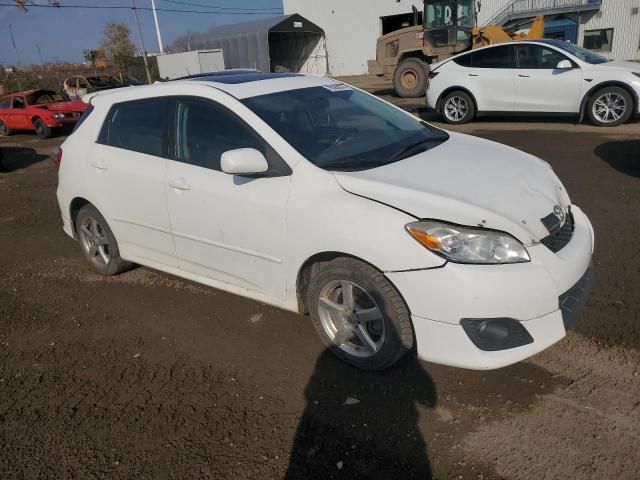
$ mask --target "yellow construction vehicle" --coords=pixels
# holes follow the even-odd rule
[[[377,38],[376,59],[368,61],[369,73],[392,80],[396,93],[402,97],[418,97],[424,95],[428,81],[429,65],[470,49],[511,40],[541,38],[544,32],[544,17],[536,17],[527,34],[517,33],[519,25],[508,29],[495,25],[477,26],[476,0],[424,0],[424,9],[422,15],[422,24],[418,24],[419,13],[414,10],[412,25],[391,32]]]

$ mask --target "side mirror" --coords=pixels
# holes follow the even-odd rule
[[[257,150],[252,148],[242,148],[227,151],[222,154],[221,159],[221,168],[224,173],[235,175],[254,175],[266,173],[269,167],[267,161],[263,154]]]
[[[572,69],[573,67],[572,63],[568,60],[563,60],[559,62],[556,68],[557,69]]]

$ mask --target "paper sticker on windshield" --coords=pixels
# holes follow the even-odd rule
[[[333,92],[344,91],[352,91],[351,87],[345,84],[341,83],[333,83],[335,84],[322,85],[322,87]]]

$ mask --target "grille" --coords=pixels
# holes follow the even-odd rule
[[[567,245],[573,236],[574,228],[574,218],[570,210],[567,214],[567,218],[563,226],[541,240],[541,243],[555,253],[558,252]]]

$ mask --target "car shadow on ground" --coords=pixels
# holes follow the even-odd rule
[[[426,451],[426,443],[418,427],[419,418],[418,403],[430,409],[436,405],[436,390],[432,379],[414,356],[409,355],[388,370],[380,372],[369,372],[358,370],[340,361],[326,349],[318,359],[313,373],[305,389],[306,407],[296,431],[286,476],[287,480],[309,478],[332,478],[338,474],[343,478],[431,478],[431,467]]]
[[[620,172],[633,177],[640,178],[640,140],[627,140],[623,141],[611,141],[600,144],[594,149],[594,153],[600,158],[606,162],[612,167]]]
[[[49,156],[38,153],[33,148],[15,147],[4,147],[0,146],[0,173],[7,173],[26,168],[34,164],[41,162],[50,158]]]

